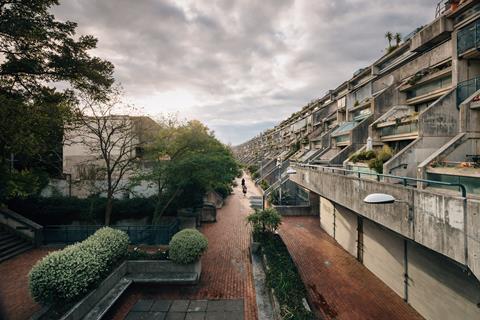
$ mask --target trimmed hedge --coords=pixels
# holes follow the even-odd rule
[[[195,229],[184,229],[175,234],[172,238],[169,245],[169,255],[170,259],[176,263],[181,264],[188,264],[197,261],[208,247],[208,241],[204,235]]]
[[[14,199],[8,202],[8,207],[12,210],[42,225],[47,225],[70,224],[74,221],[84,221],[92,224],[103,223],[104,219],[106,200],[105,198],[91,198],[83,199],[72,197],[56,197],[50,198],[33,197],[25,199]],[[152,196],[151,198],[113,199],[113,207],[112,222],[124,219],[138,219],[146,217],[152,217],[156,203],[156,199]]]
[[[106,227],[97,231],[91,236],[82,242],[67,247],[60,251],[52,252],[35,264],[29,274],[29,287],[31,295],[35,301],[43,305],[52,304],[59,304],[65,302],[71,302],[77,300],[84,295],[108,275],[119,260],[123,258],[127,252],[128,248],[129,240],[128,236],[125,232]]]

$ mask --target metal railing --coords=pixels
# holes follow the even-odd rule
[[[477,91],[480,90],[480,77],[476,77],[476,78],[461,82],[457,85],[457,92],[456,90],[457,98],[457,109],[460,105],[460,104]]]
[[[376,180],[380,182],[385,178],[399,180],[403,186],[412,186],[407,183],[411,181],[424,183],[428,185],[437,185],[444,186],[457,187],[460,192],[462,197],[465,198],[467,194],[467,189],[463,184],[457,183],[452,183],[423,179],[414,178],[402,176],[398,176],[387,174],[371,173],[367,172],[363,172],[341,168],[333,167],[328,167],[317,165],[304,164],[296,163],[291,163],[291,166],[302,167],[324,172],[328,172],[336,174],[355,176],[359,179],[361,179],[363,175],[372,176],[376,176]],[[372,181],[371,179],[368,181]]]
[[[167,225],[151,225],[129,226],[111,226],[112,228],[124,231],[128,234],[131,244],[162,245],[168,244],[174,234],[179,231],[179,222],[176,218],[173,222]],[[50,225],[44,227],[44,244],[70,244],[82,241],[86,239],[96,231],[105,226],[101,225]]]
[[[42,245],[43,240],[43,226],[40,225],[13,211],[9,209],[5,208],[0,208],[0,224],[4,225],[18,235],[32,242],[36,246]]]
[[[457,37],[457,51],[458,55],[460,55],[471,49],[475,49],[479,48],[480,42],[480,19],[459,30]]]

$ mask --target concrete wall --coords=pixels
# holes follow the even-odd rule
[[[408,265],[409,285],[408,290],[409,302],[421,315],[427,319],[480,319],[480,309],[477,305],[480,301],[480,284],[474,276],[462,271],[460,267],[442,256],[432,252],[415,244],[409,243],[408,248]]]
[[[467,264],[477,277],[480,278],[480,245],[467,245],[471,242],[476,243],[480,242],[478,231],[473,231],[480,229],[480,221],[477,217],[478,213],[478,203],[471,200],[465,202],[463,198],[449,194],[440,194],[422,190],[368,180],[295,166],[297,174],[289,176],[294,182],[320,195],[325,198],[349,209],[405,237],[421,244],[462,264]],[[363,199],[370,193],[387,193],[392,195],[397,199],[405,200],[414,205],[413,220],[409,220],[407,205],[401,203],[377,205],[364,204]],[[325,221],[324,212],[328,212],[333,205],[321,199],[321,214],[322,228]],[[468,225],[467,235],[471,231],[472,240],[464,234]],[[469,210],[465,212],[464,203],[466,203]]]
[[[403,239],[394,233],[368,220],[364,220],[363,225],[363,262],[366,267],[392,289],[396,293],[404,299],[404,250]]]
[[[338,243],[347,251],[353,256],[357,257],[357,218],[356,214],[347,209],[339,205],[335,205],[335,238]]]
[[[335,238],[334,232],[335,216],[335,210],[334,206],[332,202],[325,198],[321,197],[320,200],[320,224],[321,228],[327,232],[331,237]]]

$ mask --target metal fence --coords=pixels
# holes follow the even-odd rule
[[[458,106],[469,97],[475,93],[476,91],[480,90],[480,77],[478,77],[462,82],[457,85],[457,106]]]
[[[471,49],[478,48],[480,44],[480,19],[463,28],[458,32],[457,39],[457,49],[458,55],[460,55]]]
[[[162,245],[168,244],[173,235],[179,231],[179,221],[176,219],[169,224],[161,225],[122,226],[111,226],[112,228],[124,231],[128,234],[131,244]],[[49,225],[44,227],[44,244],[70,244],[82,241],[91,235],[97,230],[103,227],[103,225]]]

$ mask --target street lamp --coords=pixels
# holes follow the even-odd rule
[[[374,193],[366,196],[363,201],[368,204],[389,204],[397,202],[398,203],[403,203],[407,204],[408,208],[408,220],[411,221],[413,220],[413,207],[410,203],[409,201],[396,199],[396,198],[391,195],[382,193]]]

